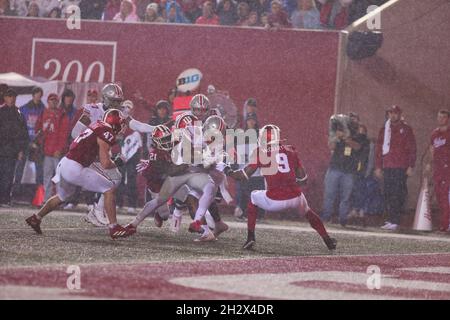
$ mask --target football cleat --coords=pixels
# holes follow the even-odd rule
[[[158,213],[159,212],[155,212],[154,217],[154,223],[156,227],[161,228],[163,224],[163,220]]]
[[[95,214],[94,215],[94,210],[91,210],[85,217],[84,215],[84,220],[89,223],[95,226],[100,227],[105,227],[106,225],[101,223],[97,218]]]
[[[221,234],[229,229],[229,226],[225,223],[223,221],[220,221],[216,222],[214,230],[214,235],[216,238]]]
[[[131,235],[135,232],[135,228],[134,231],[130,228],[128,230],[120,225],[116,224],[114,227],[110,228],[109,229],[110,235],[112,239],[123,238],[127,237]]]
[[[216,237],[214,235],[211,231],[207,231],[198,238],[194,239],[194,242],[211,242],[216,240]]]
[[[246,250],[253,250],[254,248],[254,246],[256,242],[254,239],[247,239],[247,241],[245,243],[242,248]]]
[[[131,224],[128,224],[124,227],[127,231],[128,235],[130,236],[136,233],[137,232],[137,228],[130,223]]]
[[[335,250],[337,246],[337,240],[333,238],[329,237],[323,239],[326,245],[329,250]]]
[[[191,223],[190,223],[188,231],[190,232],[194,232],[198,233],[202,232],[202,225],[201,221],[197,220],[196,220]]]
[[[41,220],[38,219],[36,215],[33,215],[31,216],[25,220],[28,225],[38,234],[42,234],[41,227],[40,229]]]

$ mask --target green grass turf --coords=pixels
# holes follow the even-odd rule
[[[330,255],[319,236],[313,232],[292,231],[271,229],[257,229],[257,249],[253,251],[243,251],[241,247],[246,237],[245,223],[242,223],[222,235],[218,241],[211,243],[193,243],[195,235],[187,232],[187,224],[191,218],[184,216],[182,230],[176,235],[168,229],[168,223],[161,229],[154,227],[152,217],[148,218],[141,226],[137,234],[130,238],[115,241],[110,239],[106,229],[96,228],[83,221],[79,213],[53,212],[42,223],[43,235],[37,235],[25,223],[24,219],[37,211],[24,208],[13,209],[0,209],[0,267],[19,266],[30,266],[55,264],[116,263],[198,260],[294,256]],[[331,254],[338,255],[384,254],[445,253],[450,252],[450,242],[376,237],[372,236],[362,237],[349,234],[335,234],[338,241],[338,249]],[[306,223],[269,221],[264,226],[276,226],[283,225],[307,227]],[[129,222],[131,217],[121,217],[118,221],[122,224]],[[432,234],[436,237],[449,237]],[[333,233],[333,226],[329,232]]]

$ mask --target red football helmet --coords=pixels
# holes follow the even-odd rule
[[[176,129],[183,129],[194,124],[195,121],[198,121],[198,118],[195,116],[187,112],[180,114],[176,119],[175,121],[175,125],[174,125]]]
[[[118,134],[124,129],[125,125],[125,120],[123,117],[122,113],[117,109],[110,109],[105,112],[105,113],[103,117],[103,122],[107,124],[108,126],[112,128],[113,132],[116,134]]]
[[[152,140],[157,148],[161,150],[168,151],[172,150],[173,146],[172,137],[172,133],[168,127],[164,125],[159,125],[155,127],[155,128],[152,132]]]
[[[279,144],[280,140],[280,131],[279,127],[275,125],[269,124],[260,129],[259,141],[259,145],[262,147],[266,147],[270,145]]]

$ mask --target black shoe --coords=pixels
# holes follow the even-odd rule
[[[242,248],[246,250],[253,250],[253,248],[256,242],[254,239],[247,239],[247,240],[243,246]]]
[[[25,220],[27,224],[32,227],[34,231],[38,234],[42,234],[42,232],[40,226],[41,221],[34,215],[32,216],[31,216]]]
[[[337,245],[337,240],[333,238],[327,237],[328,238],[324,238],[324,241],[326,245],[329,250],[335,250]]]

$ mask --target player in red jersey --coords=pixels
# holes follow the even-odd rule
[[[450,112],[444,109],[439,111],[437,121],[439,127],[434,130],[431,137],[431,143],[430,148],[433,159],[433,174],[434,186],[437,200],[441,213],[441,221],[439,230],[445,232],[450,232],[450,121],[449,123],[450,116]]]
[[[300,208],[300,213],[305,215],[312,228],[316,230],[322,238],[329,249],[334,251],[337,241],[329,236],[319,216],[309,207],[306,199],[301,190],[300,185],[306,183],[307,179],[307,175],[293,146],[280,144],[280,131],[278,127],[274,125],[267,125],[260,130],[260,137],[259,146],[253,155],[253,161],[242,170],[234,171],[230,169],[226,170],[227,175],[239,180],[248,179],[259,167],[261,170],[261,174],[265,177],[267,185],[267,190],[260,190],[251,192],[251,200],[248,205],[247,211],[248,217],[248,236],[243,248],[250,249],[255,245],[255,230],[257,211],[257,206],[266,211],[283,211],[283,210]]]
[[[171,153],[173,143],[172,142],[172,134],[169,128],[164,125],[157,125],[152,133],[152,139],[154,146],[149,151],[148,160],[141,160],[137,167],[138,172],[143,175],[147,182],[147,188],[153,198],[157,198],[168,172],[169,168],[172,164]],[[169,216],[170,212],[167,203],[158,208],[154,215],[154,219],[156,227],[161,227],[163,223]]]
[[[73,141],[67,154],[62,159],[58,165],[56,174],[52,181],[56,183],[57,194],[49,199],[37,214],[26,219],[26,221],[38,234],[42,233],[40,226],[42,219],[48,214],[72,196],[76,192],[77,186],[89,191],[101,193],[105,196],[105,206],[110,223],[109,226],[110,235],[113,239],[118,238],[125,237],[129,235],[126,229],[117,224],[116,213],[114,182],[106,176],[102,170],[114,168],[121,163],[118,158],[114,163],[110,158],[110,149],[115,143],[116,135],[122,131],[125,125],[125,121],[119,110],[111,109],[106,112],[104,116],[103,121],[99,121],[90,126]],[[101,166],[94,168],[89,166],[99,157]]]

